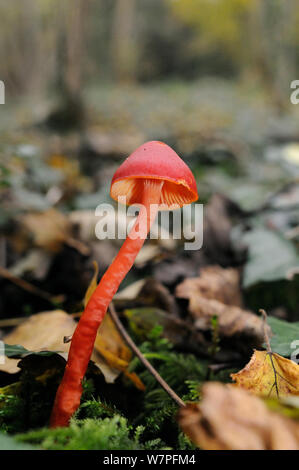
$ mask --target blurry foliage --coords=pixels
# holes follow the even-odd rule
[[[277,44],[275,38],[279,35],[288,63],[298,67],[298,60],[294,52],[299,40],[297,31],[299,20],[296,3],[290,0],[286,8],[283,0],[259,2],[255,0],[153,0],[109,0],[93,2],[78,0],[66,0],[62,2],[55,0],[25,0],[21,2],[0,0],[0,13],[4,23],[0,33],[0,56],[6,60],[0,60],[0,75],[12,93],[23,93],[50,90],[63,91],[72,107],[76,104],[71,95],[75,91],[79,102],[83,83],[96,82],[100,79],[122,82],[147,81],[172,77],[193,78],[204,75],[235,76],[249,70],[272,81],[274,85],[281,80],[284,62],[280,63],[281,51],[270,51],[270,42]],[[76,10],[81,14],[76,17]]]
[[[237,63],[243,61],[246,56],[246,49],[249,45],[245,39],[248,34],[248,25],[249,13],[255,6],[256,1],[240,0],[186,0],[182,1],[172,0],[167,0],[176,16],[195,29],[197,34],[197,41],[193,46],[197,48],[198,53],[211,54],[220,48],[222,53],[228,62],[227,67],[233,67],[234,60]],[[219,63],[225,68],[225,61]]]

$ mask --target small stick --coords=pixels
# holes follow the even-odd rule
[[[262,314],[263,318],[263,323],[264,337],[267,348],[267,352],[270,353],[272,353],[272,350],[270,344],[269,336],[267,330],[267,314],[265,310],[263,309],[259,309],[259,312]]]
[[[2,267],[0,267],[0,276],[1,276],[13,283],[24,290],[25,290],[30,293],[46,300],[52,303],[64,301],[64,296],[60,295],[61,296],[54,296],[49,293],[42,290],[26,281],[11,274],[10,271]]]
[[[13,318],[0,320],[0,328],[5,328],[15,326],[17,326],[22,323],[26,320],[26,317],[16,317],[18,318]]]
[[[271,388],[268,396],[270,397],[271,395],[272,389],[275,387],[277,398],[279,398],[279,391],[278,386],[277,375],[281,375],[276,372],[275,366],[273,360],[273,354],[270,343],[269,337],[266,326],[267,326],[267,314],[265,310],[263,309],[259,309],[259,311],[262,315],[263,317],[263,321],[264,337],[267,348],[267,354],[269,355],[274,375],[274,382]]]
[[[177,404],[180,407],[186,407],[185,403],[181,399],[170,387],[160,375],[157,371],[149,362],[144,356],[140,350],[131,338],[120,321],[117,314],[112,301],[109,306],[109,310],[112,318],[117,328],[124,339],[129,346],[144,365],[154,377],[161,386]]]

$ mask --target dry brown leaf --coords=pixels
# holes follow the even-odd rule
[[[261,399],[244,390],[218,383],[210,383],[204,385],[202,390],[203,396],[202,402],[189,404],[180,410],[178,419],[182,429],[194,444],[205,450],[299,450],[299,423],[269,410]]]
[[[44,249],[51,252],[58,252],[62,245],[71,235],[71,225],[68,219],[60,212],[50,208],[48,211],[42,212],[34,212],[26,214],[21,218],[22,228],[31,236],[34,246]]]
[[[177,297],[182,298],[192,298],[194,303],[198,297],[199,299],[203,298],[217,300],[227,305],[232,305],[242,307],[242,301],[240,289],[240,278],[238,270],[233,268],[224,269],[219,266],[208,266],[200,269],[200,277],[185,279],[182,283],[177,286],[176,293]]]
[[[153,260],[155,258],[160,254],[160,250],[158,246],[150,244],[146,244],[148,245],[143,246],[139,252],[134,262],[134,265],[139,268],[141,268],[145,266],[148,262]]]
[[[80,252],[85,255],[89,254],[89,248],[79,240],[72,238],[72,224],[68,217],[67,217],[60,212],[54,209],[50,209],[42,212],[32,212],[21,216],[17,219],[18,229],[10,238],[15,249],[20,252],[25,251],[31,247],[40,248],[49,253],[55,253],[59,251],[64,243],[68,244]]]
[[[264,339],[263,322],[261,318],[249,311],[241,308],[242,303],[239,285],[239,276],[236,270],[232,269],[223,269],[219,267],[210,267],[204,269],[200,278],[187,279],[177,287],[176,292],[177,297],[189,299],[189,310],[195,320],[195,325],[198,329],[205,330],[211,329],[211,321],[214,316],[217,316],[220,336],[231,337],[235,335],[244,335],[253,339],[253,344],[257,346],[262,344]],[[267,326],[267,333],[271,336],[271,328]]]
[[[115,294],[114,299],[115,300],[125,300],[125,301],[129,300],[133,300],[137,298],[142,288],[146,282],[146,280],[145,279],[141,279],[129,285]]]
[[[44,312],[33,315],[28,318],[11,332],[3,338],[4,343],[11,345],[19,344],[31,351],[38,351],[42,350],[57,351],[67,354],[71,343],[64,344],[63,340],[64,336],[72,335],[76,327],[76,323],[71,316],[61,310],[54,310],[56,311]],[[10,373],[15,373],[20,370],[17,365],[20,359],[6,358],[5,363],[0,365],[0,370]]]
[[[255,351],[250,361],[240,372],[231,375],[237,386],[248,390],[257,395],[271,397],[283,397],[291,395],[299,395],[299,366],[294,362],[275,353],[269,353],[266,351]]]
[[[192,298],[190,301],[189,308],[195,319],[196,319],[195,324],[196,327],[203,330],[211,328],[211,320],[213,316],[217,316],[218,320],[219,330],[220,335],[227,336],[231,336],[239,334],[243,334],[256,339],[258,343],[262,343],[264,339],[263,326],[262,320],[256,315],[250,312],[234,306],[228,306],[216,300],[209,300],[203,298],[194,302]],[[267,327],[269,332],[271,328]]]

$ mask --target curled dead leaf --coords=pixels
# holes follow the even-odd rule
[[[217,300],[226,305],[242,306],[242,301],[240,289],[240,279],[239,270],[232,268],[224,269],[219,266],[207,266],[200,269],[200,277],[185,279],[182,283],[177,286],[176,292],[177,298],[192,298],[194,301],[201,298]]]
[[[79,240],[73,238],[72,233],[73,229],[73,225],[69,218],[60,212],[54,209],[50,209],[42,212],[33,212],[24,214],[17,219],[17,229],[10,238],[15,249],[20,252],[26,251],[29,247],[33,247],[42,249],[49,253],[55,253],[59,251],[64,243],[68,244],[80,252],[84,255],[89,254],[89,248]]]
[[[244,390],[235,388],[231,386],[211,382],[204,385],[202,390],[203,398],[201,403],[192,403],[181,409],[178,416],[178,420],[182,429],[194,444],[205,450],[299,450],[299,423],[269,410],[262,400]]]
[[[259,345],[264,341],[263,326],[263,322],[258,316],[246,310],[244,310],[238,307],[228,306],[216,300],[200,299],[195,304],[193,300],[190,300],[189,308],[195,319],[195,326],[200,329],[210,329],[212,317],[217,316],[218,320],[219,330],[220,335],[224,336],[243,335],[254,338]],[[268,330],[270,333],[270,329],[268,326]]]
[[[201,330],[207,330],[211,329],[211,319],[216,316],[218,320],[219,335],[224,337],[245,336],[250,339],[250,343],[256,347],[261,346],[264,340],[263,322],[262,319],[250,311],[241,308],[242,302],[239,284],[239,275],[237,271],[233,269],[223,269],[219,267],[210,267],[204,269],[200,278],[187,279],[177,287],[176,292],[177,297],[189,299],[189,310],[195,321],[195,326]],[[271,330],[269,326],[266,327],[268,335],[271,335]]]

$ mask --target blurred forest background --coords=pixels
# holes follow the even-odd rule
[[[274,94],[275,98],[285,100],[284,92],[288,91],[290,81],[298,72],[299,59],[296,53],[299,41],[298,25],[299,17],[296,1],[266,0],[262,2],[257,0],[117,0],[63,0],[25,0],[21,3],[16,1],[6,2],[2,0],[0,5],[2,22],[1,35],[1,78],[6,83],[10,96],[41,92],[58,91],[78,94],[89,85],[99,86],[100,82],[148,84],[160,80],[193,80],[210,75],[231,79],[241,79],[258,81]]]

